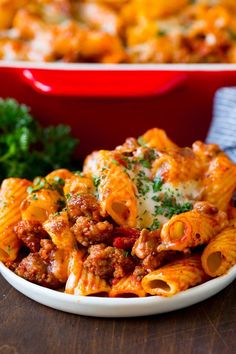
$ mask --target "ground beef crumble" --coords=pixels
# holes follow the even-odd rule
[[[134,270],[135,264],[134,260],[129,256],[126,255],[126,252],[120,249],[102,244],[94,245],[89,248],[89,255],[83,265],[90,271],[102,278],[106,279],[111,277],[118,278],[124,277],[126,274],[130,273]]]
[[[42,259],[38,253],[30,253],[27,257],[22,260],[16,269],[16,274],[30,281],[48,288],[56,289],[62,286],[61,282],[55,277],[53,273],[49,271],[48,266],[48,264]]]
[[[44,238],[47,238],[48,236],[47,232],[43,229],[42,225],[37,221],[35,221],[21,220],[16,226],[14,230],[16,232],[17,236],[30,251],[34,253],[35,252],[39,251],[40,247],[40,240]]]
[[[71,196],[67,201],[67,210],[70,217],[75,222],[77,218],[81,216],[85,216],[90,218],[96,221],[99,221],[101,217],[100,214],[100,208],[99,204],[97,200],[94,195],[87,193],[83,193],[85,194],[76,194]]]
[[[98,222],[94,221],[87,217],[80,216],[77,220],[73,227],[71,229],[79,243],[84,246],[87,247],[93,244],[100,243],[111,243],[112,237],[113,225],[111,224],[107,221],[100,221]]]
[[[56,289],[62,287],[65,283],[67,279],[67,274],[68,256],[64,250],[60,250],[56,248],[52,241],[48,239],[44,239],[39,242],[41,247],[39,252],[31,253],[21,261],[18,265],[15,270],[16,274],[30,281],[35,283],[49,288]]]

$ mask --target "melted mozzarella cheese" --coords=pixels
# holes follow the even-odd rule
[[[147,186],[148,192],[144,194],[138,193],[138,208],[137,227],[142,228],[146,228],[151,226],[155,220],[159,221],[161,225],[167,222],[169,218],[157,212],[158,207],[162,207],[162,201],[164,194],[174,199],[176,204],[180,205],[184,205],[186,203],[192,203],[198,199],[201,193],[201,188],[199,182],[195,181],[189,181],[175,185],[168,183],[163,184],[161,191],[157,192],[153,192],[153,183],[150,179],[150,182],[147,182]]]

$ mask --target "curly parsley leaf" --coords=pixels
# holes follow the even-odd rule
[[[154,219],[152,224],[148,229],[151,231],[153,231],[160,228],[160,224],[159,220],[155,219]]]
[[[160,205],[156,205],[155,208],[155,215],[163,215],[168,218],[170,218],[174,215],[176,215],[192,210],[193,206],[192,203],[188,202],[186,202],[182,204],[178,203],[175,198],[172,197],[174,196],[168,196],[170,195],[166,194],[164,195],[164,199],[162,200]]]
[[[161,191],[162,185],[163,185],[163,181],[161,177],[159,177],[159,176],[155,178],[153,182],[153,192],[157,192]]]
[[[51,126],[45,128],[41,127],[37,121],[32,117],[27,106],[19,103],[13,99],[0,99],[0,178],[3,179],[9,177],[18,177],[32,179],[38,175],[44,175],[54,169],[62,167],[67,168],[71,168],[71,157],[78,142],[78,140],[72,137],[70,127],[65,125]]]
[[[98,188],[99,185],[101,181],[101,178],[98,176],[94,176],[93,179],[93,183],[96,188]]]

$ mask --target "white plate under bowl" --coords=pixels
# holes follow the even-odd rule
[[[151,315],[172,311],[187,307],[202,301],[214,295],[223,289],[236,279],[236,265],[225,275],[211,280],[205,283],[182,292],[172,297],[168,298],[159,297],[155,296],[143,298],[111,298],[88,296],[77,296],[66,294],[37,285],[23,279],[7,268],[4,264],[0,262],[0,271],[3,276],[15,289],[32,299],[46,306],[63,311],[80,315],[99,317],[129,317]]]

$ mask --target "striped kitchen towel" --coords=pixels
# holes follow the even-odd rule
[[[236,163],[236,88],[230,88],[226,87],[218,90],[215,96],[214,105],[214,110],[212,123],[210,127],[206,141],[208,143],[217,143],[228,155]]]

